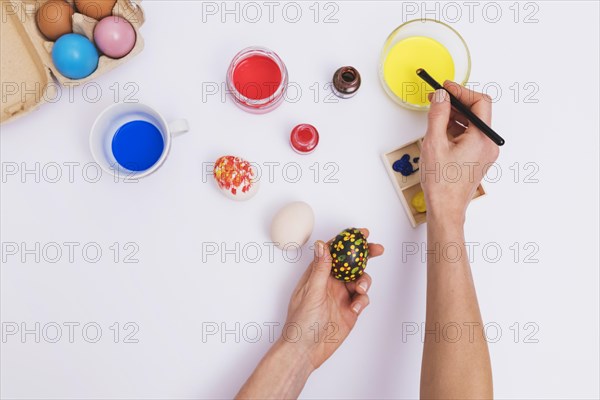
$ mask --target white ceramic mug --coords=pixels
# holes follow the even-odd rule
[[[149,106],[139,103],[117,103],[105,109],[96,119],[92,127],[90,135],[90,149],[93,157],[103,170],[120,179],[137,179],[145,177],[153,173],[163,165],[170,151],[172,138],[188,131],[189,127],[187,120],[183,119],[177,119],[168,124],[161,114]],[[155,164],[143,171],[130,171],[119,164],[112,153],[112,140],[118,129],[127,123],[136,120],[149,122],[159,129],[164,141],[164,146],[162,154]]]

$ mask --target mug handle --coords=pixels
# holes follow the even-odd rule
[[[189,125],[187,120],[185,119],[178,119],[168,123],[168,125],[169,131],[172,137],[176,137],[180,135],[189,131]]]

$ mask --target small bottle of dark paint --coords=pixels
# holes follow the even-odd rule
[[[341,98],[349,98],[355,95],[361,84],[361,78],[359,72],[353,67],[349,66],[345,66],[340,68],[334,73],[332,81],[332,90],[335,95]]]

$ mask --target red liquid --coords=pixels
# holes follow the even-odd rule
[[[282,81],[282,76],[281,71],[277,63],[270,58],[260,55],[253,55],[241,61],[240,61],[233,72],[233,81],[235,87],[239,93],[248,98],[254,100],[259,100],[271,97],[280,85]]]
[[[292,131],[290,137],[290,142],[294,150],[302,154],[307,154],[313,151],[317,146],[319,142],[319,136],[318,132],[314,126],[307,124],[302,124],[295,127]]]

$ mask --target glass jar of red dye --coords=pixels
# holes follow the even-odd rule
[[[265,113],[274,109],[282,103],[288,83],[288,74],[284,63],[276,53],[268,49],[260,47],[249,47],[239,52],[233,59],[227,72],[226,80],[228,89],[236,104],[246,111],[257,113]]]

